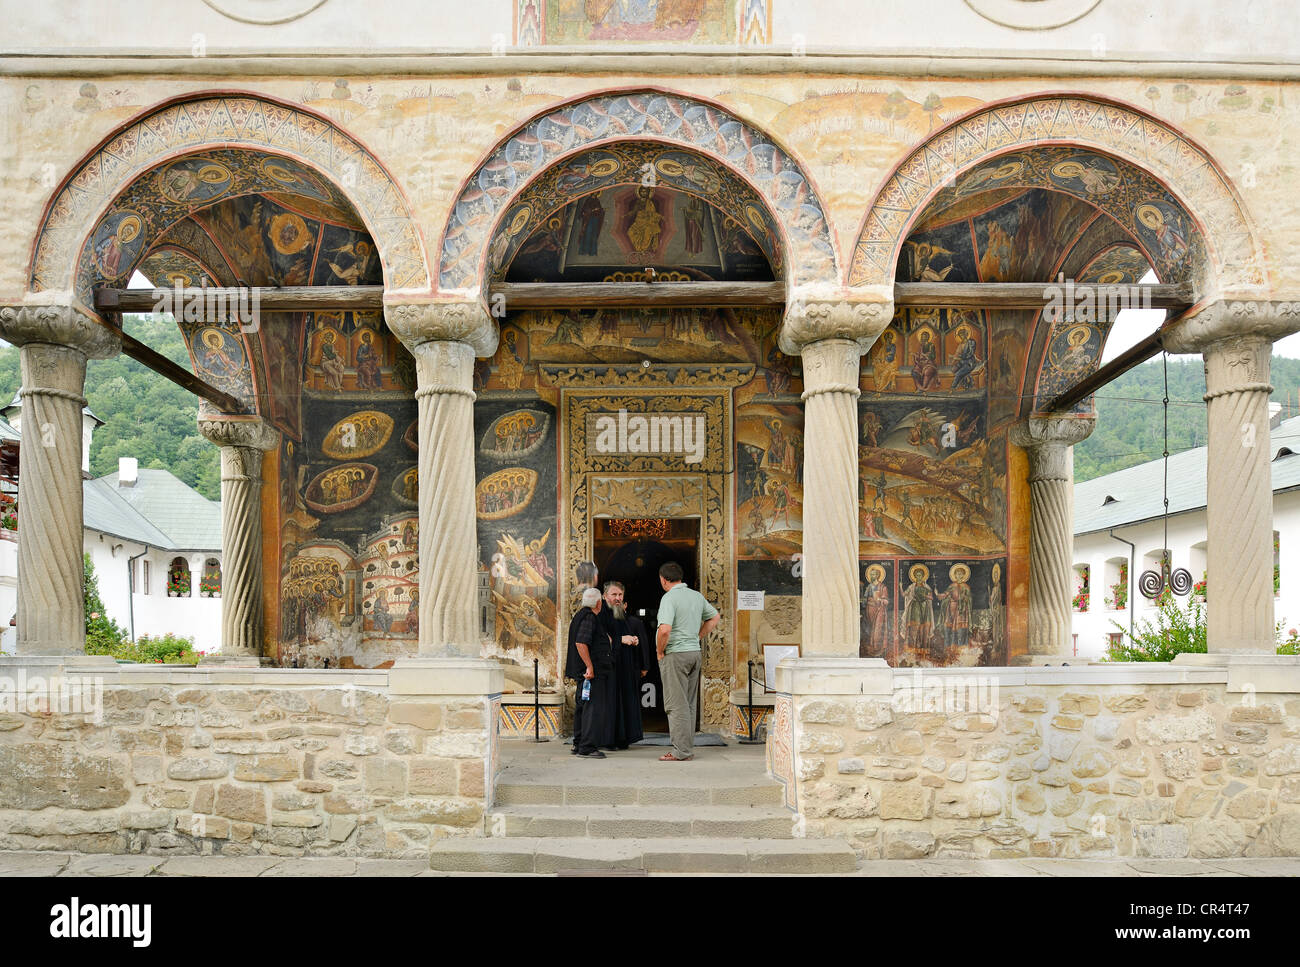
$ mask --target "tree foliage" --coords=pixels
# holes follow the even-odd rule
[[[100,476],[117,471],[119,457],[136,457],[141,468],[164,468],[211,500],[220,498],[219,450],[197,432],[198,400],[187,391],[124,355],[107,360],[92,360],[87,365],[86,396],[91,410],[106,423],[94,432],[91,449],[91,475]],[[127,332],[189,371],[193,369],[178,326],[167,316],[138,315],[124,318]],[[19,349],[0,345],[0,394],[5,402],[12,398],[20,383]]]

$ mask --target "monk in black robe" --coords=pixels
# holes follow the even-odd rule
[[[599,747],[606,739],[617,697],[614,657],[605,622],[601,619],[602,603],[598,590],[591,588],[584,593],[583,605],[572,619],[569,630],[565,677],[576,681],[573,745],[572,753],[581,757],[605,758]],[[584,686],[590,683],[590,695],[585,701],[582,696]]]
[[[616,703],[604,736],[610,741],[606,747],[623,750],[643,738],[641,719],[641,681],[647,673],[645,657],[649,637],[641,620],[625,611],[624,586],[618,582],[608,582],[605,587],[605,602],[601,615],[605,622],[615,655]]]

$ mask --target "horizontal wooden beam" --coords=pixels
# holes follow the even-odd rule
[[[492,287],[492,298],[502,297],[505,311],[540,308],[630,308],[653,307],[780,307],[786,303],[786,285],[780,282],[740,282],[674,281],[670,282],[592,283],[504,283]]]
[[[786,285],[781,282],[660,282],[648,283],[502,283],[492,287],[492,298],[503,297],[505,310],[544,308],[740,307],[782,307],[786,301]],[[1099,317],[1109,314],[1110,308],[1170,308],[1182,311],[1194,303],[1194,291],[1190,283],[1117,286],[1077,284],[1070,289],[1057,283],[1003,283],[915,282],[894,285],[896,307],[925,307],[1039,309],[1052,300],[1080,306],[1090,290]],[[121,289],[96,289],[95,304],[98,310],[125,312],[173,311],[193,306],[207,316],[242,306],[264,311],[313,311],[382,310],[383,286],[300,286],[292,287]],[[1112,293],[1118,297],[1119,306],[1111,306]]]
[[[1074,283],[1069,286],[1059,283],[1015,283],[912,282],[895,284],[895,307],[936,307],[1001,309],[1041,309],[1049,302],[1078,307],[1085,304],[1090,291],[1096,316],[1108,315],[1111,308],[1169,308],[1183,310],[1195,303],[1194,290],[1191,283],[1134,285],[1105,285],[1089,283]]]
[[[1043,408],[1045,412],[1055,412],[1067,410],[1105,385],[1164,350],[1164,339],[1170,328],[1181,320],[1182,314],[1168,318],[1161,328],[1150,334],[1103,366],[1090,376],[1054,398]]]
[[[95,289],[95,306],[103,315],[97,322],[115,333],[120,339],[124,354],[195,395],[212,403],[225,413],[241,413],[246,409],[237,398],[221,390],[175,363],[124,331],[121,325],[120,311],[112,306],[120,294],[120,290]]]
[[[97,310],[127,313],[178,312],[192,306],[206,318],[223,316],[242,307],[250,307],[257,311],[369,310],[382,309],[384,286],[295,286],[291,287],[195,287],[144,289],[120,289],[100,288],[95,290],[95,306]]]

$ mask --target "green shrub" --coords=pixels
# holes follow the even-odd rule
[[[1195,600],[1189,600],[1184,609],[1173,595],[1166,595],[1159,603],[1154,622],[1150,619],[1144,619],[1136,625],[1132,633],[1116,622],[1111,623],[1124,634],[1119,643],[1111,644],[1102,660],[1117,662],[1150,661],[1166,662],[1183,653],[1205,653],[1207,649],[1205,606]]]

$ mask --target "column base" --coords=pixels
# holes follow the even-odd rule
[[[503,693],[505,681],[504,667],[493,659],[452,657],[440,658],[413,657],[398,659],[389,670],[389,692],[393,695],[451,695],[494,696]]]
[[[199,666],[219,666],[229,668],[239,668],[248,667],[252,668],[271,667],[278,667],[278,663],[273,659],[265,656],[229,654],[204,655],[199,662]]]
[[[1089,663],[1089,659],[1073,656],[1025,654],[1012,657],[1009,663],[1009,667],[1032,667],[1078,665],[1084,665]]]
[[[1231,693],[1300,695],[1300,656],[1254,653],[1226,652],[1211,652],[1204,654],[1179,654],[1171,664],[1198,667],[1226,667],[1228,671],[1227,691]]]

